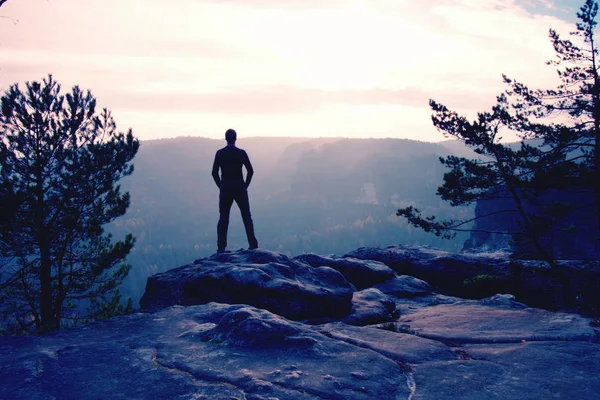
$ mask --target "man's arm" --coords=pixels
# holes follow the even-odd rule
[[[244,151],[245,156],[245,160],[243,164],[246,168],[247,172],[245,185],[247,186],[245,187],[249,187],[251,181],[254,173],[254,171],[248,156]]]
[[[212,176],[218,188],[222,187],[221,186],[221,180],[219,175],[220,161],[219,163],[218,151],[215,155],[215,157],[212,169]]]

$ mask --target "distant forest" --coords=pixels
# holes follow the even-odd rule
[[[407,225],[405,219],[396,216],[396,209],[414,204],[427,214],[434,214],[441,218],[463,218],[473,214],[473,209],[452,208],[435,194],[445,171],[437,158],[447,154],[472,155],[458,142],[429,143],[403,139],[241,138],[236,144],[248,152],[255,170],[255,175],[249,190],[251,208],[260,247],[294,256],[306,252],[341,255],[362,246],[382,247],[398,244],[429,245],[452,251],[459,251],[467,235],[458,235],[453,241],[443,240]],[[216,226],[218,219],[218,191],[210,174],[215,152],[226,144],[224,140],[182,137],[174,139],[143,141],[134,162],[135,173],[122,181],[123,189],[131,192],[131,205],[126,215],[110,226],[108,230],[120,237],[129,232],[136,236],[137,242],[127,261],[134,266],[122,288],[124,294],[133,298],[135,306],[143,293],[147,276],[173,268],[216,252]],[[229,231],[228,249],[235,250],[248,247],[239,211],[234,204]]]

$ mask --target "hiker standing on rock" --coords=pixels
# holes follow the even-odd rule
[[[227,142],[227,146],[217,151],[215,157],[212,170],[212,176],[217,186],[220,190],[219,199],[219,212],[220,216],[217,228],[218,237],[217,246],[217,252],[221,253],[225,252],[227,245],[227,232],[228,230],[230,211],[234,200],[239,207],[246,232],[250,250],[258,248],[258,243],[254,233],[253,222],[251,216],[247,189],[250,184],[254,172],[247,153],[242,149],[236,147],[235,143],[237,136],[236,130],[228,129],[225,134],[225,138]],[[243,177],[242,166],[245,166],[247,172],[245,182]],[[219,169],[221,169],[221,176],[219,176]]]

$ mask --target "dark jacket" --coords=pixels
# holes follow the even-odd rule
[[[237,186],[243,183],[247,188],[251,181],[254,171],[247,154],[243,149],[238,148],[233,145],[229,145],[216,152],[212,170],[212,175],[216,185],[220,188],[224,185],[228,186],[232,185]],[[246,181],[243,180],[242,166],[245,166],[247,171]],[[221,171],[221,176],[219,176],[219,168]]]

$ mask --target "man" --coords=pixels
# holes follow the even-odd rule
[[[225,252],[227,245],[227,235],[231,206],[235,200],[241,212],[242,219],[244,224],[250,249],[254,249],[258,248],[258,243],[254,233],[254,229],[250,211],[247,189],[252,179],[254,172],[247,153],[234,145],[238,135],[234,129],[227,129],[225,136],[227,146],[217,151],[214,161],[212,171],[213,178],[217,186],[220,190],[219,201],[219,210],[220,216],[217,228],[218,237],[217,252],[221,253]],[[245,182],[243,178],[242,167],[244,165],[247,171]],[[219,169],[221,169],[221,176],[219,176]]]

